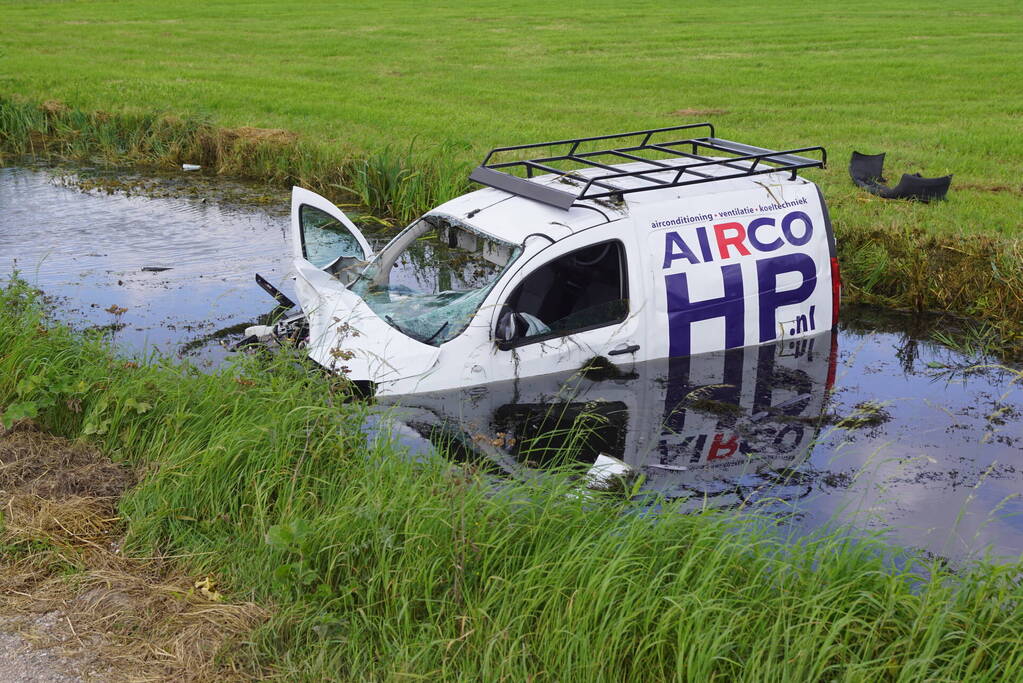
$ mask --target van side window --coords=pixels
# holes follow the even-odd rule
[[[624,321],[628,313],[628,295],[624,247],[619,241],[608,241],[572,252],[542,266],[528,276],[514,291],[507,302],[511,310],[521,315],[529,326],[524,337],[537,340],[566,335]]]

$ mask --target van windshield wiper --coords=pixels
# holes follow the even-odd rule
[[[449,321],[445,321],[437,330],[436,332],[423,342],[428,344],[431,342],[442,332],[448,327]]]

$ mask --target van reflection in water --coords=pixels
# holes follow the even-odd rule
[[[467,388],[457,391],[393,398],[399,407],[388,412],[387,423],[405,425],[403,439],[415,457],[437,452],[457,461],[467,461],[494,473],[515,478],[533,477],[552,467],[575,463],[585,472],[601,453],[621,460],[644,479],[640,491],[671,499],[690,498],[695,508],[744,506],[759,500],[794,500],[809,494],[812,484],[807,459],[818,435],[835,374],[837,336],[829,331],[810,338],[635,364],[627,374],[599,358],[582,370]]]

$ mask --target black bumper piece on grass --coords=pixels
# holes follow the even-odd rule
[[[913,199],[925,202],[944,198],[949,188],[952,176],[925,178],[917,174],[904,174],[896,187],[888,187],[882,174],[885,154],[868,155],[853,151],[849,167],[850,176],[856,185],[882,198],[897,199]]]

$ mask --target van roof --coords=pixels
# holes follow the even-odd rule
[[[740,192],[765,191],[765,185],[804,184],[806,180],[792,177],[788,170],[755,176],[727,177],[735,171],[724,165],[704,167],[701,172],[721,179],[717,182],[683,185],[624,193],[619,202],[601,198],[576,200],[567,210],[504,190],[488,187],[465,194],[440,205],[428,214],[450,216],[500,240],[521,245],[530,235],[543,234],[556,242],[582,230],[629,216],[633,207],[681,201],[694,197]],[[580,189],[584,184],[555,174],[544,174],[523,181],[542,187]],[[614,183],[625,190],[648,185],[646,177],[622,177]],[[644,161],[614,165],[622,172],[649,170],[654,167]],[[572,174],[587,179],[607,174],[606,169],[579,169]],[[673,177],[678,171],[666,171],[649,175],[661,178]],[[729,158],[713,158],[725,161]]]
[[[628,216],[631,207],[677,201],[697,196],[762,189],[768,184],[796,183],[798,169],[826,166],[826,150],[819,146],[774,150],[718,138],[711,123],[699,123],[615,134],[494,148],[471,174],[469,179],[489,187],[451,200],[430,213],[449,215],[501,240],[522,244],[530,235],[540,233],[556,241],[577,231]],[[702,130],[710,135],[688,138],[692,130]],[[732,156],[706,156],[710,152],[721,152]],[[508,155],[519,158],[504,161]],[[819,159],[804,155],[817,154]]]

